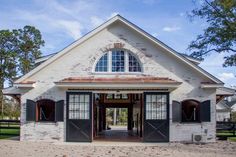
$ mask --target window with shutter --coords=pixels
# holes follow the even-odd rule
[[[36,119],[36,102],[35,102],[32,100],[27,99],[26,104],[26,121],[35,121]]]
[[[64,121],[64,100],[61,100],[56,102],[56,107],[55,105],[56,111],[55,110],[56,113],[56,121]]]
[[[36,102],[37,106],[36,111],[36,121],[38,121],[42,122],[47,121],[54,122],[55,120],[55,101],[47,99],[41,99]]]
[[[172,104],[172,121],[175,122],[181,122],[181,103],[177,101],[173,101]]]
[[[175,101],[172,102],[172,121],[175,122],[210,122],[211,120],[211,102],[210,100],[206,100],[206,101],[200,103],[199,101],[192,99],[188,99],[190,100],[185,100],[181,102]]]
[[[209,100],[207,100],[203,102],[200,104],[200,118],[201,122],[210,122],[211,120],[211,106],[210,108],[211,104],[211,101]]]
[[[188,100],[186,100],[182,101],[182,122],[200,122],[200,114],[199,116],[200,108],[200,102],[196,100],[190,99]]]

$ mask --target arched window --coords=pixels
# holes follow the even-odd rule
[[[136,57],[130,52],[129,52],[122,50],[113,50],[108,52],[100,58],[100,60],[96,63],[95,72],[141,72],[141,67],[140,63]]]
[[[112,72],[124,72],[125,70],[125,55],[124,51],[112,51]]]
[[[141,72],[141,68],[139,63],[135,57],[129,53],[129,72]]]
[[[36,102],[37,106],[36,107],[36,121],[55,121],[55,102],[53,100],[45,99],[41,99]]]
[[[186,100],[182,101],[182,122],[199,122],[200,120],[200,102],[199,102],[196,100],[195,100],[189,99],[191,100]]]
[[[100,72],[106,72],[108,70],[108,66],[107,63],[108,65],[107,59],[108,61],[108,54],[106,53],[105,55],[101,57],[99,61],[97,62],[95,71]]]

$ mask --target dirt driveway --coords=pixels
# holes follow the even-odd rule
[[[131,143],[121,144],[104,143],[106,144],[98,143],[93,144],[63,143],[56,143],[34,142],[22,142],[10,140],[0,140],[0,156],[3,157],[94,157],[92,156],[101,157],[143,157],[147,156],[152,157],[164,156],[183,157],[236,157],[236,142],[219,141],[215,143],[205,144],[206,145],[184,144],[177,143],[163,144],[156,144],[152,145],[146,144],[137,144]]]

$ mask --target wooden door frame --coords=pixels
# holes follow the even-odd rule
[[[166,117],[167,115],[166,119],[168,126],[168,141],[166,142],[169,142],[170,138],[170,121],[169,123],[170,116],[169,118],[170,112],[170,104],[169,100],[170,92],[152,92],[146,91],[148,92],[143,92],[143,97],[142,95],[143,99],[143,142],[145,141],[144,134],[145,130],[144,128],[146,117],[146,95],[150,94],[165,95],[167,96],[167,113]]]
[[[76,91],[77,92],[73,91],[67,91],[66,94],[66,142],[70,142],[69,138],[68,140],[69,132],[68,128],[69,114],[69,95],[72,94],[88,94],[90,96],[89,100],[90,98],[89,114],[89,118],[91,125],[91,133],[90,138],[91,136],[91,141],[87,141],[90,142],[94,141],[93,140],[93,119],[92,121],[93,115],[93,94],[92,92]]]

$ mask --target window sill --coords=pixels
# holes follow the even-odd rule
[[[180,122],[178,123],[185,124],[200,124],[202,122]]]
[[[172,122],[172,124],[186,125],[191,125],[189,126],[194,125],[202,125],[203,122]]]
[[[55,121],[35,121],[36,124],[40,124],[51,125],[56,125],[58,123]]]

